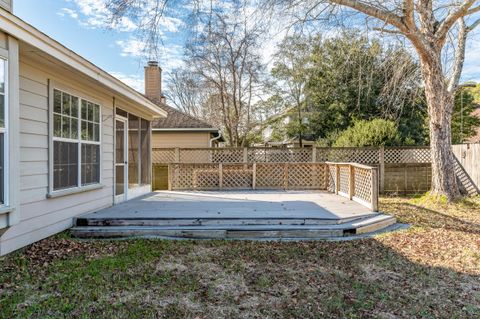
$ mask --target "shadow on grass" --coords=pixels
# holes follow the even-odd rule
[[[480,234],[480,224],[475,222],[470,221],[465,218],[461,218],[436,210],[431,209],[410,203],[406,202],[400,202],[402,203],[389,204],[387,209],[383,210],[390,214],[394,214],[397,218],[399,222],[411,224],[417,226],[432,228],[441,228],[447,230],[459,231],[474,234]],[[480,219],[480,207],[472,203],[467,202],[461,204],[467,206],[472,210],[472,214],[478,214]]]
[[[480,314],[480,278],[478,274],[431,266],[428,259],[419,254],[415,262],[406,257],[404,243],[410,239],[409,231],[389,235],[387,245],[382,238],[343,242],[297,242],[187,241],[138,240],[122,241],[81,241],[65,238],[50,238],[0,260],[0,318],[82,317],[102,318],[291,318],[478,318]],[[431,247],[420,245],[413,241],[408,245],[419,245],[418,249],[431,252]],[[465,228],[459,221],[447,219],[459,229]]]

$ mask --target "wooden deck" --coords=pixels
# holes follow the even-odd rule
[[[367,208],[346,198],[323,191],[224,191],[220,192],[192,191],[184,192],[160,191],[100,211],[82,216],[76,220],[77,227],[73,228],[72,233],[80,237],[107,237],[146,236],[202,238],[300,238],[335,237],[377,230],[395,224],[395,219],[390,216],[372,212]]]

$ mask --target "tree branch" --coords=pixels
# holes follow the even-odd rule
[[[414,1],[412,0],[404,0],[403,8],[404,14],[406,21],[406,25],[407,25],[409,29],[416,29],[416,27],[414,19]]]
[[[399,35],[406,36],[402,32],[398,30],[394,30],[382,28],[373,28],[373,30],[383,33],[386,33],[395,35]]]
[[[476,6],[478,7],[475,7],[467,11],[466,15],[470,15],[475,13],[480,12],[480,6]]]
[[[457,20],[461,18],[467,14],[470,8],[478,0],[466,0],[462,5],[458,7],[458,9],[451,12],[448,15],[440,24],[436,32],[436,38],[443,42],[448,32],[451,28],[457,21]]]
[[[463,18],[458,21],[458,29],[459,27],[458,36],[458,42],[457,47],[455,53],[455,58],[452,75],[449,81],[448,86],[448,91],[452,93],[458,88],[458,86],[463,68],[465,57],[466,44],[467,40],[467,36],[469,31]]]
[[[355,0],[329,0],[329,2],[351,8],[368,15],[383,21],[397,28],[403,32],[407,34],[408,29],[401,17],[395,14],[384,9],[379,8],[361,1]]]
[[[468,32],[472,31],[474,29],[480,25],[480,19],[478,19],[467,28]]]

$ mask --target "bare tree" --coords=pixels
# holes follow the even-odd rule
[[[376,21],[376,29],[385,34],[399,36],[408,40],[417,53],[420,63],[428,107],[432,164],[432,194],[445,195],[450,201],[460,196],[454,169],[454,159],[451,149],[451,125],[454,102],[454,94],[457,89],[462,71],[468,34],[479,25],[480,0],[446,0],[442,1],[422,0],[262,0],[266,8],[282,7],[282,12],[291,11],[299,22],[307,23],[324,16],[332,19],[336,24],[345,25],[358,23],[358,19],[351,17],[355,13],[361,13],[367,17],[367,22]],[[148,19],[139,19],[150,32],[149,40],[155,43],[159,21],[169,0],[147,0],[148,4],[153,2],[153,9],[142,16]],[[139,8],[146,1],[138,0],[106,0],[114,17],[119,18],[129,14],[138,18],[141,16]],[[448,54],[446,49],[449,39],[453,39],[456,54]],[[196,8],[202,5],[202,0],[184,0]],[[233,115],[225,113],[227,117],[238,116],[240,112]],[[232,0],[227,2],[238,3],[239,1]],[[205,1],[208,5],[215,1]],[[225,88],[219,89],[225,94]],[[239,110],[237,103],[235,113]],[[177,4],[182,1],[172,1]],[[453,61],[451,65],[446,61]]]
[[[202,109],[208,94],[206,88],[203,87],[201,79],[187,69],[174,69],[169,75],[169,79],[167,83],[167,96],[176,108],[188,114],[198,118],[205,118],[205,113]]]
[[[220,121],[219,126],[223,128],[230,145],[235,146],[244,146],[247,142],[247,136],[253,124],[252,106],[255,98],[256,89],[259,84],[262,71],[262,67],[258,53],[259,45],[259,36],[261,32],[258,25],[253,23],[245,6],[241,5],[227,10],[216,11],[213,18],[206,19],[207,23],[200,23],[195,26],[196,33],[186,46],[186,63],[188,68],[203,82],[202,86],[211,94],[204,107],[207,111],[207,118],[213,123]]]
[[[421,0],[392,0],[388,1],[366,0],[311,0],[303,1],[265,0],[270,7],[278,6],[284,10],[294,11],[297,18],[299,10],[305,10],[300,22],[316,20],[322,18],[344,24],[345,20],[358,21],[358,19],[350,19],[355,12],[365,14],[368,23],[375,22],[374,29],[388,35],[400,36],[408,40],[418,55],[423,79],[428,107],[432,168],[432,193],[436,195],[445,195],[450,201],[460,196],[454,168],[454,158],[451,149],[451,126],[455,92],[458,87],[464,61],[467,36],[472,30],[480,24],[477,14],[480,10],[480,0],[455,0],[443,1]],[[445,49],[449,43],[455,46],[455,54],[449,54]]]
[[[298,119],[298,135],[300,147],[302,147],[303,131],[303,112],[305,111],[306,97],[305,91],[308,80],[308,73],[307,69],[312,55],[312,51],[315,46],[315,42],[319,40],[311,37],[305,37],[300,35],[286,37],[278,47],[278,50],[274,56],[274,66],[272,70],[272,74],[274,78],[282,82],[279,86],[283,95],[288,102],[296,108]]]

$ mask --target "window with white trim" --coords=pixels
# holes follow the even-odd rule
[[[7,71],[7,60],[0,58],[0,206],[6,205],[6,191],[8,188],[6,184],[7,182],[7,160],[6,156],[9,152],[7,150],[8,141],[7,136],[7,83],[6,79]]]
[[[55,191],[85,186],[100,183],[100,119],[101,117],[99,105],[60,90],[54,89],[53,106],[53,190]]]

